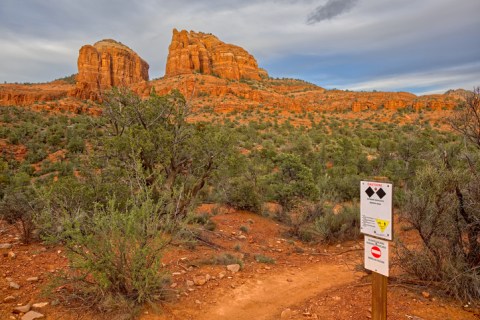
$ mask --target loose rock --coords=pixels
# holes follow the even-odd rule
[[[200,286],[204,285],[207,281],[205,277],[203,276],[194,276],[193,281],[195,285]]]
[[[8,257],[11,259],[15,259],[16,258],[16,254],[12,251],[9,251],[8,253]]]
[[[31,282],[36,282],[40,279],[37,277],[31,277],[26,279],[28,280],[26,281]]]
[[[35,303],[31,306],[34,308],[43,308],[49,304],[49,302],[41,302],[39,303]]]
[[[282,319],[287,319],[291,317],[293,313],[292,312],[290,308],[286,308],[288,309],[283,310],[280,317]]]
[[[227,270],[233,272],[231,273],[235,273],[241,270],[239,269],[241,268],[239,264],[230,264],[232,265],[227,265]]]
[[[17,299],[13,296],[8,296],[4,298],[3,301],[5,303],[9,303],[14,301]]]
[[[12,281],[12,282],[9,283],[9,287],[13,289],[17,289],[16,290],[20,289],[20,285]]]
[[[22,320],[30,320],[41,319],[45,317],[44,315],[38,312],[34,311],[30,311],[24,315],[21,319]]]
[[[12,248],[12,244],[8,243],[3,243],[1,244],[0,245],[0,249],[10,249]]]
[[[24,306],[19,306],[14,308],[13,311],[13,313],[25,313],[29,312],[31,308],[31,304],[28,304]]]

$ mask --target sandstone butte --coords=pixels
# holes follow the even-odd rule
[[[175,89],[180,90],[197,108],[208,107],[220,112],[257,108],[272,107],[281,110],[297,112],[317,110],[322,111],[349,111],[358,112],[381,109],[392,110],[410,107],[417,111],[424,109],[440,110],[454,108],[463,97],[461,90],[452,91],[446,94],[418,96],[404,92],[354,92],[346,90],[328,90],[302,80],[269,78],[267,72],[259,68],[255,58],[242,48],[230,44],[226,44],[213,35],[204,33],[174,29],[168,55],[165,77],[148,82],[148,64],[127,46],[113,40],[103,40],[91,45],[85,45],[79,50],[78,65],[78,72],[75,85],[59,81],[43,84],[10,84],[0,85],[0,105],[20,105],[29,106],[36,110],[63,110],[76,113],[86,113],[99,114],[101,109],[97,107],[103,92],[114,86],[127,86],[144,97],[150,93],[152,87],[160,94],[166,94]]]
[[[136,53],[128,47],[119,42],[110,39],[106,39],[95,43],[94,45],[85,45],[79,50],[78,65],[78,71],[76,87],[70,92],[70,96],[82,99],[98,100],[103,92],[113,87],[140,85],[148,86],[149,74],[148,76],[149,65]]]
[[[269,77],[267,72],[259,67],[254,57],[241,47],[223,42],[213,35],[200,32],[181,30],[173,29],[173,33],[166,64],[166,76],[173,76],[183,74],[192,74],[197,73],[209,75],[216,75],[221,78],[235,80],[245,79],[258,80]]]

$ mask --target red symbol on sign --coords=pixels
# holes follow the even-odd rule
[[[379,247],[375,246],[374,245],[371,249],[371,253],[374,258],[380,258],[381,256],[381,251]]]

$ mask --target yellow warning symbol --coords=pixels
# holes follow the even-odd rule
[[[382,233],[383,233],[389,224],[389,221],[387,220],[376,219],[376,222],[380,229]]]

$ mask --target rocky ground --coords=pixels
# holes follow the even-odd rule
[[[246,212],[222,209],[212,218],[217,228],[205,235],[213,245],[198,245],[193,249],[182,247],[171,248],[164,256],[163,263],[172,274],[170,297],[166,302],[145,306],[138,316],[141,320],[193,319],[197,320],[220,319],[371,319],[370,301],[371,297],[370,276],[362,268],[363,245],[362,241],[323,245],[307,245],[286,237],[284,227],[267,218]],[[82,319],[86,320],[107,319],[126,319],[126,314],[100,314],[89,307],[76,304],[69,304],[69,300],[55,294],[45,294],[45,288],[50,287],[58,291],[52,281],[67,265],[64,249],[39,243],[26,245],[19,242],[18,234],[13,227],[0,222],[0,319]],[[464,305],[440,296],[430,288],[404,285],[395,280],[395,275],[390,280],[388,290],[388,319],[466,319],[480,319],[480,311],[471,305]],[[232,263],[226,266],[208,264],[221,258],[226,252],[243,261],[243,266]],[[211,212],[212,206],[202,206],[199,211]]]

